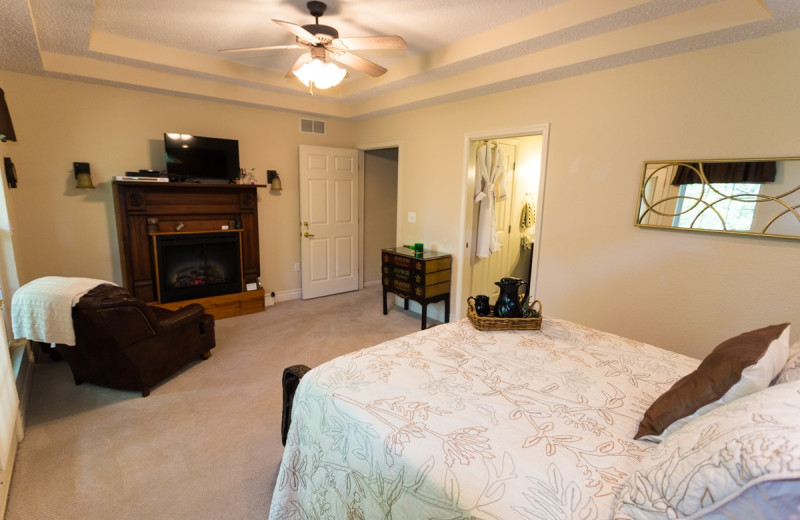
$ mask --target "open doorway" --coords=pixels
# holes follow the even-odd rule
[[[398,150],[397,146],[363,151],[362,163],[363,167],[362,223],[363,251],[362,260],[363,286],[381,285],[381,249],[397,247]]]
[[[469,295],[486,294],[495,302],[499,290],[494,283],[503,277],[511,276],[525,280],[532,296],[536,294],[536,277],[540,250],[548,125],[539,125],[526,128],[469,135],[465,143],[466,159],[464,206],[463,252],[458,276],[461,282],[457,295],[455,310],[457,317],[466,315],[466,299]],[[505,158],[505,174],[494,179],[495,183],[490,191],[495,197],[494,219],[491,224],[495,230],[494,237],[500,247],[489,254],[478,241],[481,226],[480,219],[484,218],[483,227],[487,227],[486,216],[480,216],[480,203],[475,202],[476,194],[477,156],[482,146],[481,154],[498,150]],[[479,183],[477,194],[481,192]]]

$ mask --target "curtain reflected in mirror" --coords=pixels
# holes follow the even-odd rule
[[[635,224],[638,226],[785,238],[800,238],[800,158],[778,158],[774,159],[665,161],[645,162],[640,186],[639,203]]]

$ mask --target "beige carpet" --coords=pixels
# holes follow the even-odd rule
[[[258,314],[216,321],[217,346],[209,360],[195,362],[154,389],[149,397],[87,384],[75,386],[66,362],[42,362],[36,366],[25,438],[19,447],[6,515],[6,520],[49,519],[266,519],[282,451],[280,440],[282,369],[293,364],[317,365],[336,356],[420,329],[419,315],[392,306],[388,316],[382,316],[380,285],[360,291],[306,301],[297,300],[280,303]]]

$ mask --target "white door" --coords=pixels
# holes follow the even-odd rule
[[[299,149],[299,159],[301,246],[302,299],[314,298],[358,289],[358,151],[354,149],[320,147],[301,145]]]
[[[495,302],[499,293],[499,288],[494,282],[510,275],[511,267],[519,259],[518,236],[517,232],[517,241],[512,245],[512,232],[516,227],[513,217],[516,206],[516,178],[517,144],[515,140],[494,140],[497,146],[501,147],[505,155],[506,173],[505,177],[507,198],[503,200],[499,200],[495,202],[497,236],[502,248],[485,258],[473,257],[473,269],[472,294],[484,294],[489,296],[491,302]],[[475,211],[475,219],[479,212]]]

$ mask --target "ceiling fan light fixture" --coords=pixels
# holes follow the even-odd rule
[[[318,89],[323,90],[338,85],[344,78],[347,71],[333,63],[326,61],[322,58],[316,57],[292,73],[308,88],[311,84]]]
[[[406,42],[399,36],[368,36],[339,38],[339,32],[333,27],[319,23],[319,19],[325,12],[327,5],[321,1],[308,1],[307,6],[310,13],[315,19],[315,23],[302,25],[275,19],[271,19],[274,23],[295,36],[296,45],[284,45],[228,49],[223,49],[219,52],[233,52],[260,51],[284,49],[309,49],[309,53],[300,55],[285,76],[290,79],[293,73],[313,94],[313,88],[326,89],[338,85],[347,74],[347,69],[357,71],[375,78],[385,73],[387,69],[352,52],[352,51],[406,49]],[[347,67],[346,70],[328,60],[329,56],[335,61]]]

